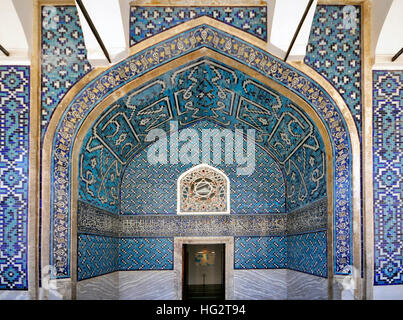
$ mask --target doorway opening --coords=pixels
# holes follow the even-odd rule
[[[183,273],[182,271],[183,277],[182,300],[194,300],[198,299],[209,300],[225,300],[225,244],[183,244],[182,254],[183,256]]]

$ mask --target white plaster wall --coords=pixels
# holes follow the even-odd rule
[[[403,300],[403,285],[386,285],[384,286],[374,286],[374,289],[373,294],[374,300]]]

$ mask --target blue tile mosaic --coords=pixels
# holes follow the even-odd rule
[[[373,154],[374,176],[374,253],[375,257],[374,280],[374,285],[386,285],[403,284],[403,154],[403,71],[373,71]]]
[[[123,168],[121,163],[117,160],[109,150],[103,146],[99,140],[95,139],[89,133],[83,145],[84,152],[89,155],[85,157],[80,153],[80,174],[79,199],[87,202],[109,212],[119,214],[119,190]]]
[[[130,45],[132,46],[145,39],[183,23],[203,16],[207,16],[216,20],[222,22],[249,33],[256,37],[265,41],[267,40],[267,10],[266,6],[257,6],[237,7],[233,6],[223,7],[172,7],[132,6],[130,10]]]
[[[234,242],[234,269],[266,269],[287,268],[287,238],[285,235],[280,237],[235,237]]]
[[[122,166],[128,165],[121,189],[121,213],[176,213],[175,193],[176,178],[191,166],[147,165],[146,153],[137,154],[146,146],[145,137],[150,130],[158,128],[169,132],[170,121],[177,120],[179,130],[199,121],[207,121],[215,123],[213,129],[231,129],[256,130],[257,151],[255,172],[249,177],[234,174],[239,165],[217,166],[232,177],[233,191],[238,190],[231,199],[232,213],[256,213],[285,212],[286,206],[282,200],[287,198],[287,208],[291,210],[326,196],[326,169],[323,143],[317,129],[307,115],[287,98],[240,72],[210,59],[201,59],[186,66],[173,70],[162,76],[129,93],[117,101],[97,119],[96,123],[86,136],[80,156],[80,199],[96,205],[107,210],[117,212],[117,203]],[[136,188],[137,193],[128,192],[129,185],[138,185],[137,179],[141,184],[141,188]],[[288,196],[284,197],[284,183],[282,175],[286,176]],[[162,179],[157,169],[162,169],[170,178]],[[243,190],[248,190],[249,197],[239,197]],[[202,161],[202,150],[199,142],[199,157]],[[263,157],[273,165],[268,166],[264,164]],[[127,150],[121,151],[123,145],[132,146]],[[164,193],[154,189],[163,187]],[[137,169],[153,169],[146,172]],[[155,198],[161,199],[156,206]],[[133,158],[135,164],[128,164]],[[133,173],[133,179],[127,178]],[[119,121],[119,128],[114,124]],[[161,180],[156,184],[156,177]],[[154,192],[147,192],[150,187]],[[239,158],[235,155],[234,162]],[[164,194],[162,198],[157,196]]]
[[[361,21],[361,6],[322,5],[318,5],[314,16],[307,48],[306,56],[304,61],[322,75],[337,89],[344,99],[352,114],[359,131],[361,131]]]
[[[98,235],[78,234],[78,281],[98,276],[117,271],[150,270],[173,270],[173,238],[144,238],[138,237],[122,238]]]
[[[0,66],[0,189],[0,289],[13,290],[28,289],[27,278],[27,263],[28,195],[29,142],[29,118],[30,96],[30,66]]]
[[[119,244],[119,264],[120,270],[128,271],[133,270],[173,270],[173,259],[174,243],[173,238],[121,238]]]
[[[287,237],[287,268],[290,269],[323,277],[327,277],[328,264],[327,263],[327,232],[323,231],[324,232],[318,232],[295,235],[291,235]]]
[[[147,160],[147,149],[129,163],[122,177],[121,191],[121,214],[148,214],[152,213],[171,214],[176,214],[177,208],[177,181],[180,175],[195,165],[191,164],[170,164],[152,164]],[[254,171],[250,176],[237,175],[238,164],[225,164],[225,149],[222,143],[220,165],[209,163],[225,173],[230,181],[230,204],[231,213],[240,214],[276,213],[285,212],[285,187],[283,175],[280,166],[265,152],[257,147],[255,156],[256,162]],[[199,137],[198,144],[193,147],[201,151],[202,129],[217,129],[217,133],[221,133],[221,127],[211,122],[203,121],[187,127],[195,130]],[[199,158],[201,164],[202,155],[200,151]],[[184,143],[179,142],[179,150]],[[167,138],[168,145],[171,139]],[[231,156],[233,150],[229,150]]]
[[[77,10],[75,6],[42,6],[42,30],[41,47],[42,51],[41,60],[41,120],[42,136],[44,136],[49,121],[55,108],[60,102],[70,88],[87,73],[91,70],[91,66],[87,60],[87,54]]]

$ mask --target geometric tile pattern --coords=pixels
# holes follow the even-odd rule
[[[266,6],[230,7],[148,7],[131,6],[130,11],[130,47],[147,38],[162,32],[187,21],[201,17],[206,16],[227,24],[253,35],[265,41],[267,40],[267,17]]]
[[[182,173],[194,166],[193,164],[185,164],[181,162],[177,164],[165,163],[152,164],[147,160],[147,148],[133,159],[127,166],[124,173],[120,190],[121,196],[121,214],[135,215],[142,214],[176,214],[177,208],[177,180]],[[206,163],[212,165],[226,174],[230,181],[230,208],[232,214],[243,214],[276,213],[285,212],[285,188],[283,175],[279,166],[269,155],[260,148],[256,148],[256,162],[254,172],[250,175],[237,175],[238,163],[225,164],[225,149],[222,143],[220,164]],[[188,127],[197,131],[199,139],[197,149],[201,145],[202,129],[223,129],[211,122],[203,121]],[[202,156],[201,151],[198,158],[201,164]],[[181,141],[179,145],[179,150],[185,142]],[[167,141],[168,145],[172,136],[168,136]]]
[[[235,237],[234,242],[234,269],[262,269],[287,268],[287,237],[281,236],[283,237]]]
[[[173,270],[173,238],[124,238],[95,235],[78,234],[78,280],[82,280],[101,275],[117,271],[148,270]]]
[[[327,230],[328,224],[328,200],[325,196],[325,198],[318,200],[296,210],[287,213],[287,235],[301,234],[306,232],[319,231]]]
[[[119,238],[95,235],[78,234],[78,280],[81,280],[117,271],[119,265],[118,261],[119,251]]]
[[[72,148],[76,133],[86,116],[96,105],[100,101],[110,94],[116,89],[168,61],[175,59],[200,48],[207,48],[216,51],[249,67],[279,84],[288,88],[309,103],[323,120],[330,135],[335,162],[334,175],[334,198],[335,248],[334,265],[336,274],[346,274],[345,267],[352,264],[351,237],[352,218],[351,213],[351,147],[349,134],[341,112],[333,100],[328,96],[320,85],[296,69],[254,46],[249,44],[234,36],[210,26],[200,25],[145,49],[106,70],[92,81],[74,97],[61,118],[53,140],[53,149],[55,153],[52,157],[51,172],[51,196],[58,195],[57,201],[52,200],[51,207],[51,223],[53,227],[51,237],[53,245],[50,260],[52,265],[56,267],[56,278],[69,278],[70,252],[69,237],[68,233],[70,221],[70,167],[71,163],[68,155]],[[181,39],[189,39],[186,43]]]
[[[173,238],[120,238],[119,259],[119,267],[121,271],[140,270],[173,270]]]
[[[294,270],[303,272],[322,277],[327,277],[327,234],[326,230],[321,232],[318,232],[287,236],[287,268]]]
[[[87,55],[80,23],[78,16],[77,10],[75,6],[43,6],[42,9],[41,69],[41,119],[42,137],[44,136],[47,125],[55,108],[59,103],[69,89],[81,78],[91,70],[91,66],[87,60]]]
[[[134,237],[124,238],[100,236],[96,235],[78,234],[78,281],[117,271],[154,270],[173,270],[174,238],[154,238]],[[290,236],[234,237],[234,269],[291,269],[327,278],[327,232],[316,232],[299,235]]]
[[[354,6],[330,5],[318,5],[314,17],[306,53],[305,62],[328,80],[339,92],[344,99],[352,114],[359,132],[361,131],[361,21],[361,9],[360,5]]]
[[[403,71],[373,71],[373,152],[374,174],[374,237],[375,268],[374,281],[375,285],[386,285],[403,284]]]
[[[30,84],[30,66],[0,66],[0,205],[0,290],[28,289],[27,278],[27,252],[28,246],[27,242],[28,206],[29,130]]]

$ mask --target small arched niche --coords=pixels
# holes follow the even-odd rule
[[[177,183],[177,212],[179,215],[200,214],[230,214],[230,182],[227,176],[220,170],[206,164],[200,164],[188,170],[179,176]]]

